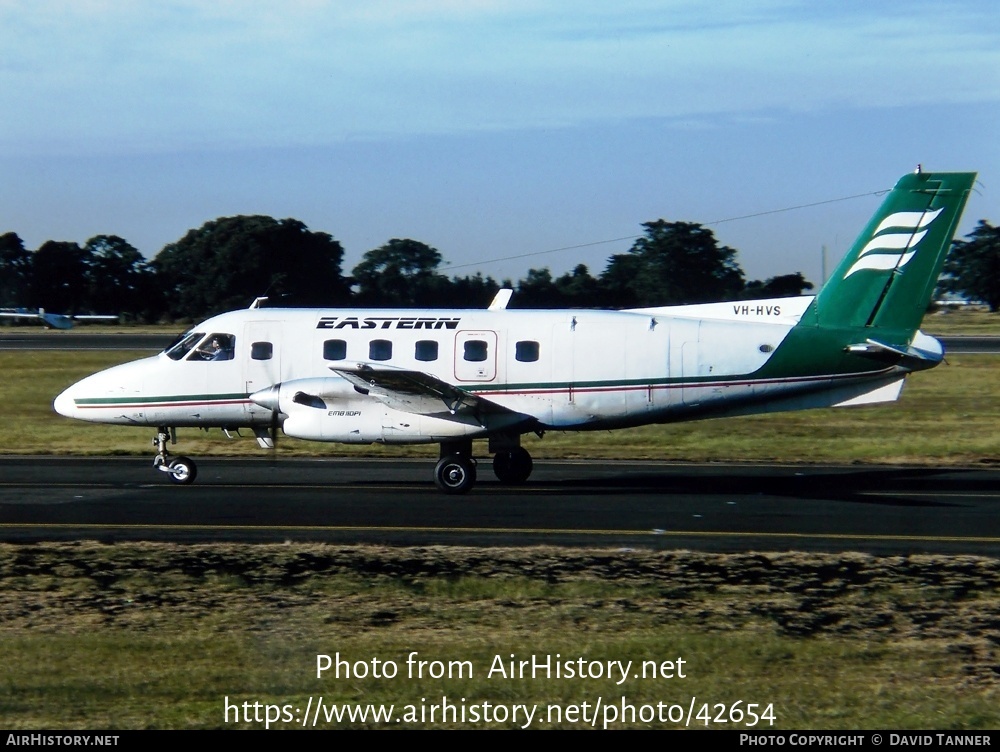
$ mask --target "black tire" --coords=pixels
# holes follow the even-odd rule
[[[187,485],[193,483],[197,476],[197,467],[193,460],[180,456],[172,459],[169,463],[170,472],[167,474],[172,482],[179,485]]]
[[[525,482],[531,474],[533,469],[533,462],[529,452],[521,447],[516,447],[510,450],[502,450],[497,452],[494,457],[493,466],[494,473],[501,483],[509,485],[517,485]]]
[[[453,455],[442,458],[435,467],[434,476],[435,482],[439,489],[450,494],[460,494],[467,493],[474,485],[476,481],[476,467],[474,462],[469,458],[458,455]]]

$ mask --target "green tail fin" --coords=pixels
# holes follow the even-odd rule
[[[816,298],[813,323],[826,327],[851,327],[915,331],[924,316],[969,193],[977,173],[926,173],[917,171],[900,179]]]

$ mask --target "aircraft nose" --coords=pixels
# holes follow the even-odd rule
[[[63,416],[72,418],[77,416],[77,409],[71,393],[74,391],[74,387],[71,386],[59,394],[53,401],[53,409],[59,414]]]
[[[65,389],[52,401],[53,409],[62,416],[99,423],[120,423],[133,424],[142,414],[135,415],[121,404],[141,397],[143,380],[151,362],[156,362],[153,357],[114,366],[88,376]]]

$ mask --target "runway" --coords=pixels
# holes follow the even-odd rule
[[[58,351],[97,350],[145,351],[149,354],[165,349],[181,331],[179,326],[177,332],[166,334],[130,334],[126,333],[108,334],[83,333],[75,331],[49,331],[37,329],[13,328],[0,332],[0,350],[54,350]],[[137,353],[136,357],[140,357],[142,353]]]
[[[996,555],[1000,550],[1000,469],[957,469],[868,466],[837,467],[676,464],[649,462],[538,461],[532,479],[522,487],[502,487],[494,480],[488,461],[480,461],[480,484],[467,496],[448,496],[437,491],[430,479],[432,463],[428,460],[360,459],[199,459],[199,479],[193,486],[174,486],[145,459],[107,458],[7,458],[0,459],[0,540],[11,542],[45,540],[256,541],[260,542],[315,541],[409,545],[556,545],[695,550],[723,552],[756,550],[861,551],[876,554],[938,553]]]

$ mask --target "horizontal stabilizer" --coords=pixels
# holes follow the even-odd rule
[[[886,344],[870,338],[863,343],[849,345],[845,348],[847,352],[898,365],[911,370],[921,370],[933,367],[942,361],[944,354],[943,347],[939,341],[918,331],[909,346],[902,347]]]

